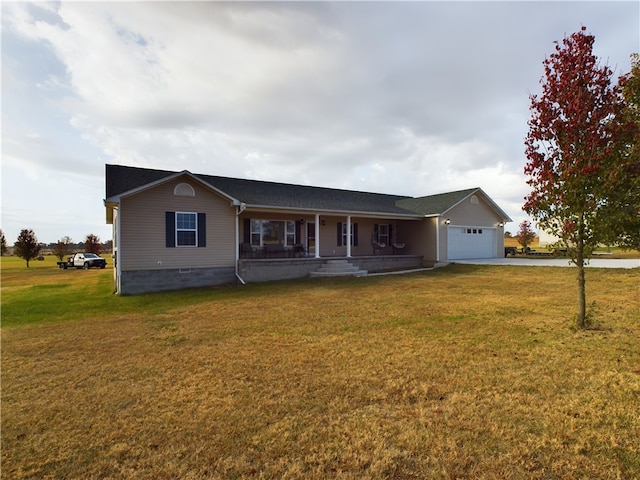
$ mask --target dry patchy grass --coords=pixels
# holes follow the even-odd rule
[[[164,295],[146,296],[160,304],[151,315],[135,304],[129,313],[119,305],[127,298],[110,297],[115,312],[71,322],[39,323],[2,328],[2,469],[4,478],[109,478],[188,479],[266,478],[345,479],[474,478],[499,479],[604,478],[634,479],[640,477],[640,271],[590,269],[587,274],[590,300],[595,300],[600,329],[576,332],[569,328],[575,308],[574,271],[564,268],[484,267],[459,265],[420,274],[343,280],[310,280],[191,292],[188,302],[163,303]]]

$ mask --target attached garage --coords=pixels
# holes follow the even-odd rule
[[[449,226],[447,234],[447,255],[449,260],[479,258],[492,258],[496,256],[496,251],[497,247],[496,240],[496,229],[488,227],[479,227]]]

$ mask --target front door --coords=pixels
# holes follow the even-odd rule
[[[310,255],[315,255],[315,223],[307,223],[307,233],[306,238],[307,242],[306,247],[307,253]]]

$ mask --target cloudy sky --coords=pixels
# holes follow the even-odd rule
[[[40,241],[53,242],[65,236],[81,242],[91,232],[106,240],[112,237],[104,217],[104,165],[108,163],[209,174],[417,196],[480,186],[515,220],[506,227],[514,233],[524,216],[521,208],[527,189],[523,169],[530,93],[539,93],[543,59],[553,52],[554,42],[584,26],[596,37],[595,53],[619,75],[630,70],[629,54],[640,51],[640,2],[282,2],[161,2],[2,2],[2,228],[11,246],[22,228],[33,228]]]

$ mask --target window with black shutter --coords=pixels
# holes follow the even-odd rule
[[[206,247],[206,214],[193,212],[171,212],[167,211],[165,214],[165,225],[166,247],[170,248],[177,247]]]
[[[337,222],[337,246],[342,246],[347,245],[347,223]],[[358,246],[358,223],[351,223],[351,246]]]

